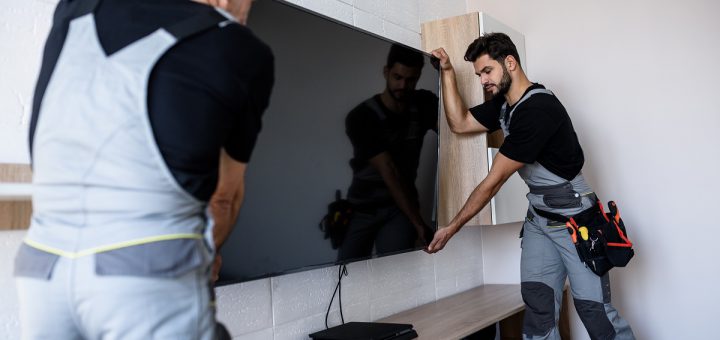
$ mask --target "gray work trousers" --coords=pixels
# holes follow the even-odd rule
[[[525,317],[523,327],[524,339],[560,339],[557,326],[566,278],[569,278],[570,288],[576,309],[591,339],[635,339],[631,328],[611,304],[610,285],[608,273],[601,277],[595,274],[580,261],[570,235],[564,225],[547,225],[547,220],[531,211],[523,226],[521,262],[521,287],[523,299],[526,304]]]
[[[25,277],[16,278],[20,305],[20,317],[22,325],[22,340],[60,339],[67,340],[136,340],[159,339],[196,340],[215,340],[215,311],[211,301],[207,268],[203,266],[175,278],[161,278],[117,275],[100,276],[95,273],[95,256],[86,256],[73,259],[60,257],[49,280]]]

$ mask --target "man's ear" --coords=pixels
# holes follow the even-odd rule
[[[383,75],[385,79],[387,79],[389,74],[389,68],[386,66],[384,66],[383,71]]]
[[[515,71],[517,67],[518,66],[517,61],[512,55],[507,55],[504,61],[506,69],[509,71]]]

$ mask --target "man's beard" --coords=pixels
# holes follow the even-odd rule
[[[404,102],[408,101],[411,96],[412,92],[413,91],[403,90],[394,90],[396,91],[391,90],[390,85],[386,83],[386,89],[390,96],[395,100],[399,102]]]
[[[498,85],[498,95],[506,95],[509,90],[512,84],[512,80],[503,62],[501,65],[503,70],[503,74],[500,82]]]

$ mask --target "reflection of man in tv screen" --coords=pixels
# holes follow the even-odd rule
[[[437,131],[438,97],[429,91],[415,89],[424,64],[424,56],[418,52],[399,45],[392,45],[383,72],[386,83],[385,90],[356,106],[346,117],[346,132],[353,146],[354,154],[350,162],[353,172],[353,180],[348,192],[348,200],[353,204],[354,212],[339,253],[339,260],[370,256],[374,245],[378,254],[405,250],[415,246],[417,242],[425,243],[426,233],[433,235],[419,213],[418,193],[415,184],[424,136],[430,129]]]

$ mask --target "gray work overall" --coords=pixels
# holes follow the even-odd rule
[[[576,309],[591,338],[596,339],[635,339],[628,323],[622,319],[610,302],[610,286],[608,274],[600,277],[595,274],[581,262],[564,223],[548,220],[535,212],[534,208],[566,216],[572,216],[595,205],[596,197],[581,173],[569,181],[554,174],[536,162],[525,166],[517,172],[529,187],[530,191],[527,196],[529,203],[527,218],[523,226],[523,232],[521,262],[521,289],[526,308],[523,329],[524,339],[561,339],[557,326],[565,281],[569,277],[570,287]],[[500,117],[500,121],[503,132],[506,137],[510,134],[509,127],[513,111],[532,95],[553,95],[551,91],[544,89],[535,89],[530,91],[517,102],[506,118],[507,103],[503,106]]]
[[[230,22],[227,16],[213,11],[204,12],[167,28],[161,28],[108,56],[100,46],[93,13],[98,1],[89,0],[82,3],[81,15],[70,22],[67,36],[43,98],[33,146],[33,215],[30,228],[16,259],[15,272],[20,301],[23,339],[210,339],[214,337],[215,322],[209,284],[209,265],[213,259],[212,220],[206,215],[206,203],[195,199],[177,183],[164,161],[153,136],[147,109],[147,91],[150,74],[158,60],[181,39]]]

